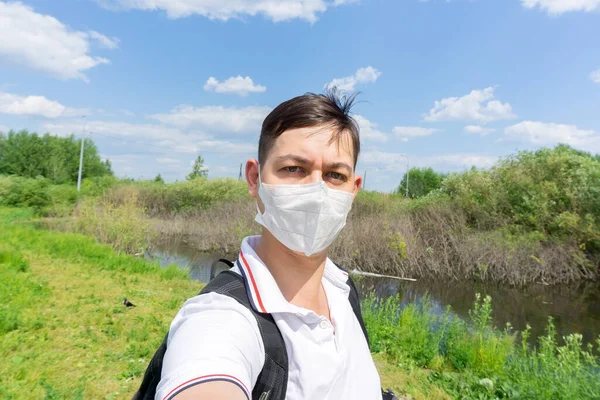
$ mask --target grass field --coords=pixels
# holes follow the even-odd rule
[[[131,398],[153,353],[163,338],[174,315],[186,299],[195,295],[203,285],[189,280],[186,273],[175,267],[163,269],[142,259],[115,253],[110,246],[99,244],[93,239],[82,235],[37,230],[27,221],[32,215],[25,209],[0,209],[0,378],[0,399],[120,399]],[[384,354],[376,354],[375,359],[382,377],[382,384],[401,393],[409,393],[416,399],[451,399],[445,391],[428,380],[430,371],[412,366],[403,368],[394,366]],[[132,300],[137,306],[127,310],[122,304],[124,296]]]

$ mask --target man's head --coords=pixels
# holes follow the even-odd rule
[[[264,120],[259,141],[259,150],[258,157],[259,163],[264,164],[269,152],[280,135],[286,131],[300,128],[327,127],[331,133],[330,141],[339,143],[343,136],[348,135],[352,146],[353,158],[353,167],[355,167],[360,150],[359,128],[355,120],[349,115],[355,96],[346,97],[339,96],[337,91],[331,90],[325,94],[319,95],[311,93],[296,97],[282,103],[273,110]]]
[[[335,90],[322,95],[311,93],[296,97],[280,104],[264,120],[259,141],[258,161],[250,159],[246,166],[246,174],[248,181],[250,194],[256,198],[258,186],[257,181],[259,167],[263,182],[277,184],[295,184],[308,183],[323,180],[330,188],[356,193],[360,187],[362,178],[354,174],[360,148],[359,129],[357,123],[349,114],[355,97],[339,96]]]
[[[343,227],[352,202],[362,183],[362,177],[355,175],[355,168],[360,148],[358,125],[349,114],[355,96],[340,98],[334,90],[324,95],[308,94],[291,99],[277,106],[264,120],[259,143],[259,161],[252,159],[246,163],[246,177],[251,196],[255,198],[260,212],[256,219],[263,227],[263,238],[272,243],[278,242],[294,252],[321,257]]]

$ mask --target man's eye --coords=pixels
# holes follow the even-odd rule
[[[289,167],[285,167],[284,170],[286,170],[288,172],[293,173],[302,172],[302,171],[301,167],[295,166],[291,166]]]
[[[346,181],[346,177],[342,174],[335,172],[331,172],[330,171],[329,176],[335,180],[344,181]]]

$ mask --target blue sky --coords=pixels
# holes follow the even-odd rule
[[[408,163],[444,171],[459,171],[472,166],[485,167],[518,149],[533,149],[562,142],[593,153],[600,150],[600,0],[228,0],[91,0],[65,1],[33,0],[14,2],[0,0],[0,131],[24,129],[81,137],[85,121],[86,136],[93,137],[103,157],[111,159],[116,175],[152,179],[158,172],[169,181],[184,179],[198,153],[204,156],[211,177],[237,177],[240,163],[255,154],[262,119],[278,103],[305,92],[321,92],[327,84],[361,92],[354,114],[361,127],[363,149],[357,170],[367,174],[366,188],[388,191],[397,186]]]

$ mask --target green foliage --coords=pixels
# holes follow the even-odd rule
[[[50,232],[36,229],[28,221],[32,213],[26,209],[0,208],[0,347],[3,357],[0,366],[0,399],[54,398],[59,399],[108,399],[131,398],[152,355],[164,337],[169,322],[186,299],[198,293],[203,285],[189,280],[188,273],[177,268],[168,268],[165,273],[157,264],[144,259],[116,253],[109,246],[97,243],[93,238],[71,233]],[[139,307],[127,310],[121,303],[124,297],[132,298]]]
[[[394,362],[431,368],[434,372],[429,375],[430,381],[443,387],[447,392],[460,399],[496,399],[500,398],[531,399],[593,399],[600,397],[600,363],[591,346],[584,350],[580,335],[565,336],[565,345],[558,346],[555,339],[556,333],[551,319],[548,324],[547,335],[541,338],[538,349],[532,348],[527,344],[528,330],[522,333],[521,345],[514,344],[516,335],[508,325],[504,331],[500,331],[492,325],[492,307],[491,298],[477,295],[468,322],[463,321],[453,316],[449,307],[442,315],[434,309],[428,299],[400,308],[400,299],[392,296],[386,300],[378,300],[372,295],[363,302],[363,316],[368,330],[372,352],[384,352]],[[600,337],[598,343],[600,351]]]
[[[534,152],[521,151],[502,160],[488,171],[473,170],[460,174],[451,174],[442,183],[441,192],[450,195],[467,214],[471,223],[479,228],[488,229],[500,226],[512,225],[524,231],[540,232],[550,237],[567,240],[575,239],[582,249],[595,253],[600,252],[600,162],[598,158],[564,145],[560,145],[553,149],[541,149]]]
[[[160,173],[154,178],[153,182],[158,183],[164,184],[165,183]]]
[[[431,192],[440,188],[441,186],[441,182],[445,179],[446,174],[435,172],[432,168],[411,168],[403,177],[400,184],[396,190],[395,193],[402,195],[406,194],[407,179],[408,181],[408,196],[416,198],[425,196]]]
[[[42,176],[54,183],[60,184],[65,183],[73,183],[77,181],[80,155],[80,140],[75,139],[73,135],[63,138],[47,134],[40,136],[36,133],[31,133],[26,130],[17,132],[9,131],[7,135],[0,135],[0,174],[21,176],[31,178]],[[82,177],[90,177],[108,175],[113,175],[110,162],[101,160],[96,147],[92,140],[86,139],[84,143],[84,153]]]
[[[207,167],[205,166],[203,157],[199,154],[197,158],[194,162],[192,172],[185,178],[188,180],[193,180],[199,178],[207,178],[209,172]]]
[[[75,231],[97,238],[100,242],[111,244],[116,250],[132,254],[142,253],[149,245],[152,233],[150,229],[150,224],[145,215],[144,209],[138,206],[136,191],[132,191],[120,204],[115,204],[101,198],[87,198],[79,204],[76,210],[74,224]]]
[[[65,215],[70,214],[73,205],[79,197],[75,186],[66,184],[60,185],[52,185],[49,180],[40,176],[35,179],[15,176],[4,176],[0,175],[0,206],[21,207],[31,207],[38,215]]]
[[[81,186],[81,194],[84,196],[101,196],[109,190],[125,180],[120,180],[115,177],[111,175],[104,175],[102,176],[94,177],[83,179]]]
[[[200,178],[188,181],[162,184],[149,181],[118,185],[106,193],[106,197],[112,202],[118,202],[132,190],[137,192],[138,201],[141,206],[145,208],[149,215],[170,215],[184,213],[193,213],[205,209],[219,201],[235,201],[248,196],[247,184],[243,181],[231,179],[208,179]]]

